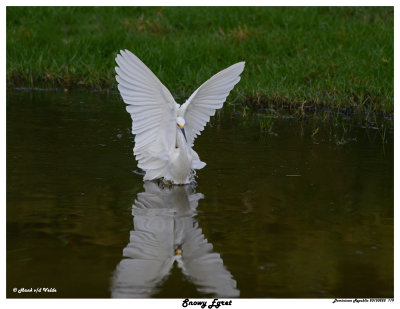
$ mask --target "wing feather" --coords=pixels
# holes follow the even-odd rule
[[[117,74],[116,79],[118,83],[118,89],[124,101],[127,105],[126,110],[131,115],[132,121],[132,133],[135,134],[135,142],[134,153],[139,167],[147,171],[153,170],[153,173],[159,173],[160,169],[167,164],[168,155],[170,148],[175,146],[176,122],[177,105],[171,94],[148,67],[137,57],[128,50],[121,50],[115,59],[118,65],[115,69]]]
[[[185,119],[185,130],[188,142],[188,144],[192,146],[196,137],[197,137],[204,128],[206,124],[215,113],[217,109],[222,108],[224,102],[232,89],[240,80],[240,75],[245,67],[245,62],[239,62],[223,70],[216,74],[200,86],[179,109],[178,114]]]

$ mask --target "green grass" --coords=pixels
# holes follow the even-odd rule
[[[345,108],[393,115],[394,69],[394,11],[392,7],[351,7],[293,8],[227,7],[223,8],[195,7],[119,7],[115,8],[61,7],[52,8],[32,7],[7,7],[7,83],[9,87],[92,87],[100,89],[116,89],[114,59],[119,49],[128,49],[141,58],[170,90],[180,103],[203,82],[213,74],[235,62],[246,60],[246,67],[241,82],[236,86],[230,99],[234,101],[257,107],[267,107],[283,105],[323,108],[334,111]]]

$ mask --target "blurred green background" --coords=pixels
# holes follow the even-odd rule
[[[214,73],[238,61],[246,60],[246,68],[241,81],[235,88],[231,97],[231,101],[257,105],[285,105],[321,107],[331,110],[346,108],[359,111],[393,114],[394,46],[394,7],[155,7],[7,7],[7,87],[92,87],[98,89],[116,89],[115,74],[115,57],[120,49],[129,49],[149,67],[171,91],[179,103]]]

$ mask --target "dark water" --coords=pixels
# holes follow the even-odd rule
[[[352,130],[348,144],[340,145],[324,123],[279,119],[274,122],[275,136],[261,134],[257,121],[244,121],[229,110],[215,117],[195,143],[195,149],[207,166],[198,172],[197,187],[175,187],[162,189],[153,183],[143,183],[132,154],[133,138],[130,133],[131,122],[122,102],[116,94],[81,92],[9,91],[7,95],[7,297],[176,297],[243,297],[248,298],[393,297],[393,135],[383,146],[376,131],[356,128]],[[55,288],[57,292],[14,293],[13,288]],[[316,127],[320,130],[312,137]]]

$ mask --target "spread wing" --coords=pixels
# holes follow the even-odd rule
[[[224,102],[232,89],[240,80],[240,75],[245,67],[245,62],[239,62],[223,70],[216,74],[200,86],[179,109],[178,114],[186,120],[185,128],[188,144],[193,146],[194,140],[204,128],[210,117],[214,115],[216,110],[222,108]]]
[[[146,171],[162,169],[167,162],[170,149],[175,146],[177,105],[168,89],[164,86],[149,68],[137,57],[128,50],[123,51],[115,58],[118,65],[115,69],[117,74],[116,79],[118,83],[118,88],[124,101],[127,105],[126,110],[130,113],[132,120],[132,133],[135,134],[135,142],[134,153],[139,163],[138,166]]]

